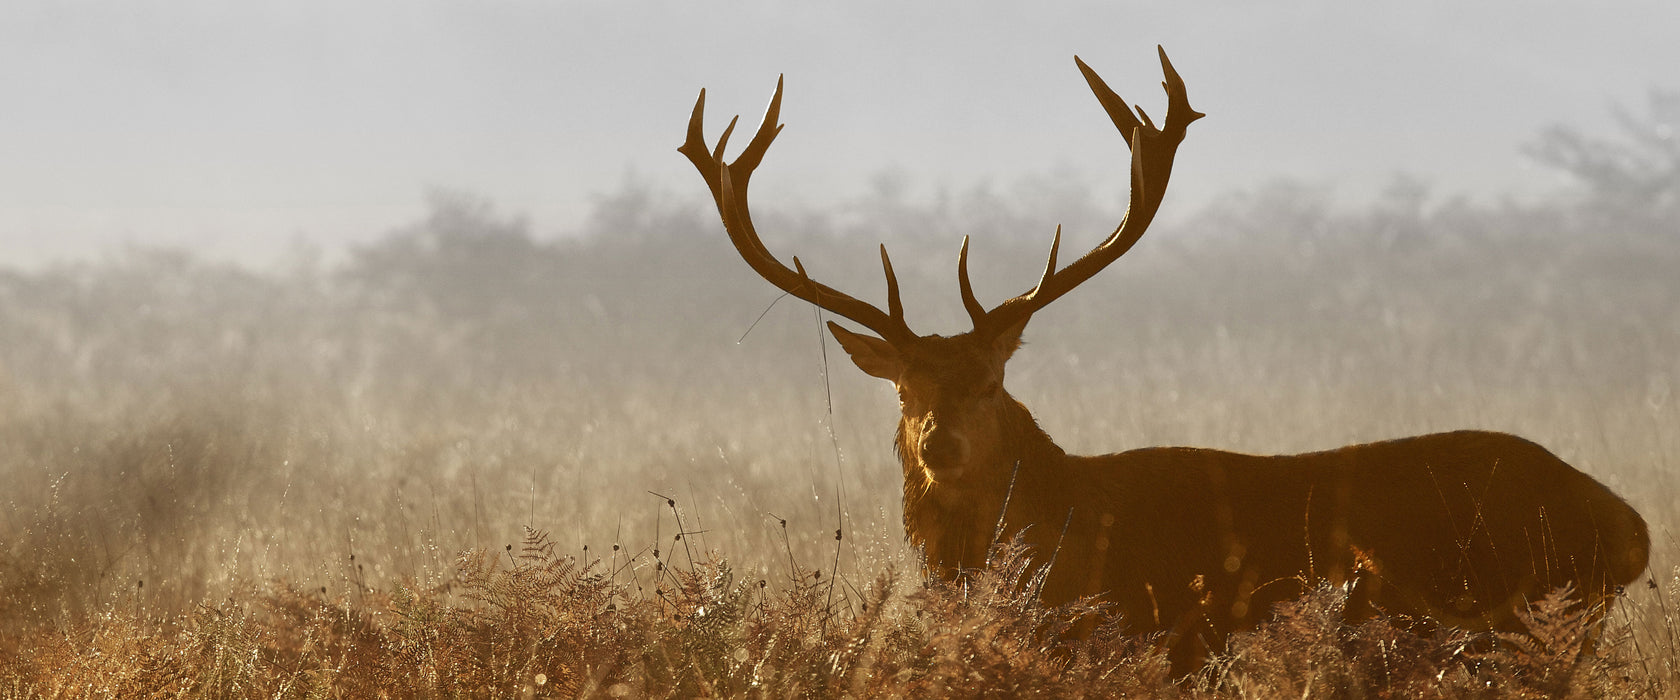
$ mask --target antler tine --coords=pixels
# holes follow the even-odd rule
[[[886,248],[883,242],[879,247],[885,278],[887,282],[889,316],[900,324],[904,324],[903,308],[897,280]]]
[[[1044,271],[1039,282],[1031,293],[1035,295],[1045,288],[1052,280],[1056,271],[1056,265],[1061,235],[1062,227],[1058,225],[1054,234],[1052,244]]]
[[[1189,106],[1185,84],[1181,76],[1172,65],[1162,46],[1158,45],[1158,52],[1163,68],[1165,79],[1162,84],[1169,97],[1168,128],[1175,128],[1171,121],[1174,115],[1180,115],[1182,121],[1175,126],[1181,131],[1194,121],[1207,116]]]
[[[784,125],[778,123],[784,80],[779,77],[776,90],[759,128],[747,146],[733,163],[723,161],[724,146],[737,121],[732,120],[715,149],[707,148],[703,132],[705,90],[701,91],[690,119],[685,142],[677,150],[688,158],[708,184],[727,232],[738,253],[760,276],[786,292],[869,328],[891,343],[901,344],[915,338],[905,322],[896,278],[883,246],[882,257],[888,284],[890,314],[810,278],[796,256],[794,261],[798,271],[791,270],[775,258],[763,244],[753,224],[747,201],[747,192],[750,178]]]
[[[738,123],[739,115],[732,117],[730,122],[720,136],[717,144],[712,153],[715,160],[721,161],[729,139]]]
[[[1129,202],[1127,211],[1120,224],[1108,238],[1062,270],[1055,270],[1055,258],[1060,236],[1059,228],[1044,275],[1033,289],[1000,304],[975,322],[976,330],[995,332],[1018,323],[1093,276],[1129,250],[1145,232],[1158,210],[1164,196],[1176,152],[1189,124],[1205,115],[1190,108],[1184,82],[1168,60],[1164,50],[1158,47],[1165,78],[1162,84],[1168,95],[1168,114],[1158,129],[1139,108],[1136,112],[1076,55],[1076,63],[1093,92],[1117,128],[1126,136],[1132,153]]]
[[[959,284],[963,304],[971,319],[977,327],[983,320],[986,314],[986,309],[978,302],[973,293],[967,267],[969,243],[969,238],[966,234],[963,239],[958,262]]]
[[[1076,55],[1075,62],[1093,92],[1118,130],[1125,135],[1129,135],[1142,125],[1123,98],[1114,92],[1099,75]]]

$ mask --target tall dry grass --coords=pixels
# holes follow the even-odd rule
[[[441,196],[428,217],[336,262],[300,255],[290,266],[257,273],[170,251],[129,250],[99,261],[0,276],[0,687],[6,695],[399,696],[504,695],[1042,695],[1627,696],[1675,692],[1675,476],[1680,444],[1680,236],[1670,219],[1602,208],[1592,200],[1493,206],[1401,196],[1348,212],[1308,188],[1276,186],[1234,197],[1155,232],[1112,271],[1035,319],[1009,385],[1066,447],[1083,453],[1171,443],[1279,453],[1458,427],[1508,430],[1536,440],[1623,493],[1651,522],[1657,548],[1650,585],[1631,592],[1590,654],[1561,606],[1535,608],[1532,642],[1417,635],[1383,622],[1341,625],[1339,591],[1322,590],[1289,606],[1188,682],[1167,678],[1155,650],[1097,609],[1045,610],[1030,602],[1031,574],[1006,546],[996,570],[965,588],[925,581],[902,543],[890,392],[827,353],[810,307],[774,301],[692,199],[676,201],[633,186],[603,201],[578,236],[549,239],[473,200]],[[765,211],[760,222],[772,247],[820,267],[814,274],[861,293],[879,288],[872,246],[888,239],[916,328],[960,330],[950,244],[971,233],[976,294],[993,299],[1029,287],[1056,205],[1074,248],[1096,241],[1119,204],[1038,182],[1006,197],[982,188],[920,203],[889,199],[824,211]],[[1055,634],[1079,615],[1099,632],[1078,643]]]

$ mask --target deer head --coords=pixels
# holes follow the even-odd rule
[[[884,244],[880,254],[887,283],[887,312],[811,279],[797,256],[790,270],[767,251],[753,225],[747,202],[747,189],[752,174],[783,125],[777,123],[783,90],[781,79],[757,133],[734,162],[724,162],[723,151],[739,117],[732,119],[715,148],[707,149],[703,133],[704,89],[695,106],[681,151],[704,176],[736,250],[755,271],[778,288],[868,328],[875,336],[850,331],[831,321],[828,325],[834,336],[863,372],[895,383],[902,411],[897,444],[906,472],[906,488],[961,485],[1007,477],[1007,466],[1038,442],[1027,438],[1039,435],[1026,412],[1003,388],[1004,370],[1033,314],[1098,273],[1132,247],[1154,218],[1166,190],[1176,150],[1191,122],[1203,116],[1189,107],[1184,83],[1161,49],[1169,111],[1160,128],[1140,109],[1135,112],[1078,57],[1075,62],[1116,127],[1127,136],[1132,153],[1130,202],[1123,221],[1106,240],[1067,267],[1056,267],[1061,231],[1057,229],[1042,276],[1033,288],[988,310],[974,297],[967,269],[969,240],[965,237],[957,262],[959,289],[974,328],[955,336],[917,335],[906,325],[896,278]]]

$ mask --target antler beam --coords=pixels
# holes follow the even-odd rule
[[[775,258],[763,244],[753,224],[747,201],[748,184],[753,173],[782,127],[778,122],[783,90],[783,79],[779,77],[776,90],[757,132],[734,162],[725,162],[722,155],[739,117],[733,118],[714,148],[708,148],[703,134],[704,88],[700,92],[689,123],[686,141],[678,150],[691,161],[708,184],[728,234],[739,254],[764,279],[786,292],[869,328],[891,343],[903,345],[916,337],[905,321],[896,277],[884,245],[880,249],[888,290],[888,312],[811,279],[797,256],[793,257],[794,269],[790,269]]]
[[[1176,152],[1189,124],[1205,115],[1190,108],[1184,82],[1169,61],[1164,49],[1158,48],[1165,78],[1163,86],[1168,96],[1168,112],[1162,127],[1157,128],[1140,106],[1135,112],[1086,64],[1076,56],[1075,61],[1092,90],[1117,128],[1127,136],[1132,155],[1129,205],[1121,224],[1105,241],[1062,270],[1055,269],[1061,231],[1058,226],[1044,274],[1034,288],[987,311],[973,296],[967,272],[967,240],[959,257],[959,283],[965,305],[977,331],[996,332],[1024,322],[1028,317],[1085,281],[1127,252],[1148,228],[1163,200]]]

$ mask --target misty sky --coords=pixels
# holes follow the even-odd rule
[[[1125,170],[1124,146],[1071,63],[1078,52],[1123,96],[1159,117],[1165,110],[1153,45],[1164,44],[1187,81],[1193,105],[1211,116],[1194,126],[1178,163],[1166,217],[1217,195],[1287,175],[1354,201],[1378,191],[1398,171],[1420,177],[1440,192],[1535,197],[1560,188],[1563,178],[1528,161],[1518,149],[1554,122],[1608,134],[1615,104],[1638,112],[1651,88],[1680,88],[1680,2],[1349,2],[755,3],[504,1],[77,2],[8,0],[0,8],[0,267],[96,256],[126,242],[191,246],[213,257],[263,263],[302,238],[333,252],[420,217],[428,187],[482,195],[547,235],[575,229],[592,198],[636,181],[673,196],[699,197],[703,185],[675,149],[699,87],[708,87],[711,138],[736,111],[755,126],[779,72],[788,76],[783,132],[754,185],[757,202],[822,205],[858,196],[884,171],[900,171],[918,193],[989,183],[1002,192],[1022,177],[1067,171],[1119,198]]]

